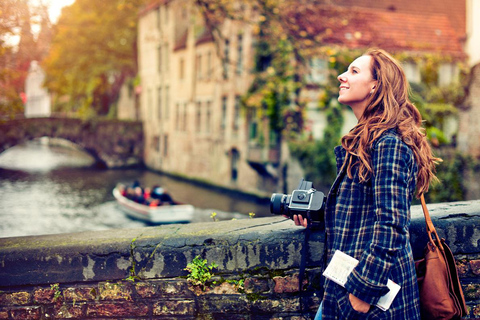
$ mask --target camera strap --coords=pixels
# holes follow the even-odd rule
[[[299,293],[300,311],[302,314],[304,313],[303,294],[302,295],[303,289],[303,283],[306,266],[307,254],[308,254],[309,240],[311,232],[312,229],[308,226],[305,231],[304,241],[301,252],[301,260],[299,268],[299,289],[298,287]]]
[[[299,288],[298,286],[299,293],[300,311],[302,314],[307,310],[304,310],[303,295],[303,283],[306,266],[310,235],[312,231],[312,226],[309,224],[305,231],[304,241],[301,252],[301,260],[299,268]],[[347,153],[342,166],[329,193],[328,198],[331,194],[336,197],[337,190],[339,186],[346,174],[350,154]],[[323,257],[323,263],[326,263],[327,255],[327,238],[325,232],[325,240],[324,245],[325,247]]]

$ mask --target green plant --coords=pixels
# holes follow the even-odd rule
[[[130,246],[130,258],[131,266],[129,270],[130,275],[126,278],[125,279],[126,281],[135,282],[135,280],[141,280],[139,276],[136,273],[136,262],[134,256],[134,251],[136,247],[135,243],[136,239],[135,237],[134,239],[132,239]]]
[[[459,153],[450,154],[443,152],[438,154],[444,161],[437,166],[437,176],[440,181],[440,183],[432,185],[428,192],[425,196],[427,201],[432,203],[441,202],[449,202],[465,200],[466,189],[465,178],[467,172],[475,171],[479,163],[470,157]]]
[[[255,213],[251,212],[249,214],[250,219],[253,219],[255,215]]]
[[[238,292],[243,293],[244,291],[244,285],[245,279],[240,279],[238,280],[234,279],[230,279],[225,281],[228,283],[234,285]]]
[[[57,301],[61,296],[61,291],[59,287],[59,283],[55,283],[50,286],[50,289],[54,291],[53,301]]]
[[[190,273],[186,279],[194,285],[199,286],[204,290],[213,276],[212,270],[219,266],[213,262],[208,266],[206,259],[201,259],[200,256],[196,256],[191,263],[189,263],[185,269]]]
[[[216,218],[217,214],[216,212],[212,212],[210,216],[214,222],[218,220]]]

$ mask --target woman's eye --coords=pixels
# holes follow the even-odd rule
[[[352,73],[357,74],[358,72],[358,71],[354,69],[353,71],[352,69]]]

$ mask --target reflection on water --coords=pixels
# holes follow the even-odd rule
[[[211,190],[149,171],[140,169],[118,170],[102,170],[92,167],[93,159],[84,153],[77,150],[51,146],[30,142],[30,143],[12,148],[0,154],[0,237],[63,233],[121,228],[133,228],[145,226],[143,222],[133,220],[125,216],[115,202],[111,191],[118,182],[127,184],[137,180],[147,187],[158,183],[167,188],[175,200],[193,204],[196,208],[195,222],[212,221],[210,216],[213,211],[217,212],[217,219],[223,220],[248,218],[248,213],[253,212],[258,216],[270,215],[265,200],[261,203],[249,198]]]

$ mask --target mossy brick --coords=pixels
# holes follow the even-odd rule
[[[155,283],[145,282],[135,283],[135,289],[138,295],[143,298],[151,298],[155,296],[156,294],[157,286]]]
[[[223,282],[218,285],[215,285],[211,287],[209,287],[201,294],[208,294],[225,295],[223,294],[230,295],[238,295],[240,294],[237,287],[233,284],[225,282]]]
[[[41,304],[47,304],[54,303],[55,301],[55,290],[51,289],[38,289],[34,291],[34,295],[33,296],[34,302]]]
[[[458,274],[460,278],[467,277],[470,270],[470,263],[468,260],[464,259],[460,260],[457,260],[456,262],[456,266]]]
[[[156,316],[183,315],[191,315],[195,313],[196,305],[194,300],[165,300],[156,302],[153,306],[153,315]]]
[[[84,316],[84,312],[83,310],[84,308],[82,304],[61,304],[63,305],[56,306],[49,310],[49,314],[51,314],[52,315],[54,319],[69,319],[73,318],[76,319],[80,319],[85,318]]]
[[[0,310],[0,319],[8,319],[9,317],[9,315],[7,310]]]
[[[476,276],[480,275],[480,260],[471,260],[469,263],[471,269],[473,274],[478,275]]]
[[[279,299],[275,298],[276,299],[269,298],[269,299],[253,301],[251,309],[252,313],[258,312],[263,313],[270,313],[291,312],[298,312],[300,309],[300,303],[298,298],[283,298]]]
[[[289,276],[281,277],[274,277],[273,280],[275,282],[274,291],[276,293],[291,293],[298,292],[299,290],[299,279],[298,274]],[[303,287],[308,284],[308,280],[304,278],[303,283]]]
[[[131,318],[148,316],[149,310],[148,305],[143,303],[133,302],[124,302],[106,303],[98,302],[100,303],[88,304],[86,310],[86,316],[89,317],[131,317]]]
[[[20,292],[6,293],[1,293],[0,296],[0,304],[3,305],[26,305],[30,303],[31,294],[29,292],[21,291]]]
[[[476,318],[480,318],[480,306],[478,305],[477,305],[471,308],[471,315],[475,317]]]
[[[186,279],[176,279],[174,280],[166,280],[160,281],[156,283],[157,289],[156,294],[159,296],[167,296],[178,295],[186,298],[190,298],[194,297],[194,293],[190,290],[191,288],[188,283]]]
[[[25,319],[26,320],[34,320],[41,319],[41,307],[39,306],[36,306],[32,307],[24,307],[11,309],[10,312],[11,318],[21,320]]]
[[[130,284],[126,283],[117,283],[103,282],[98,284],[99,296],[99,300],[132,300],[132,290]]]
[[[480,299],[480,284],[470,283],[471,284],[463,285],[462,286],[464,295],[466,300],[473,300]]]
[[[98,289],[94,287],[72,287],[64,289],[63,293],[65,301],[70,302],[79,302],[92,301],[97,299]]]
[[[235,296],[227,295],[219,296],[205,295],[198,298],[199,313],[242,313],[248,311],[249,307],[249,303],[245,297],[241,296]]]
[[[244,284],[244,288],[246,293],[262,293],[270,291],[269,280],[270,279],[252,278],[246,278]]]

